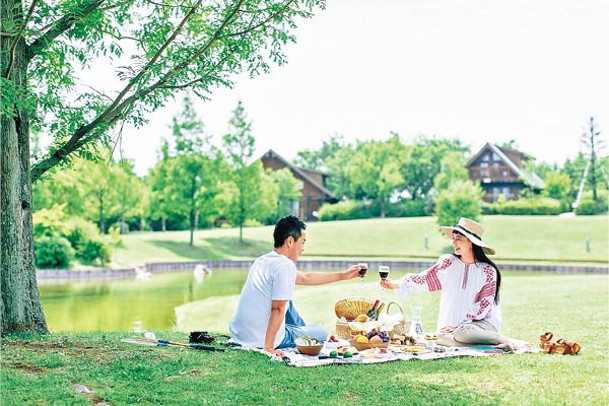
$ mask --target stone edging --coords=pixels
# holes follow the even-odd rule
[[[140,272],[161,273],[193,270],[198,265],[203,265],[213,270],[226,269],[248,269],[252,263],[251,259],[246,261],[203,261],[159,263],[149,263],[139,269],[134,268],[118,269],[99,269],[78,271],[68,270],[36,270],[38,279],[81,279],[135,277]],[[505,270],[564,273],[609,274],[609,267],[589,267],[540,265],[530,264],[523,265],[515,264],[502,264],[499,269]],[[375,269],[380,265],[387,265],[394,269],[406,269],[425,270],[435,262],[409,261],[368,261],[369,269]],[[316,269],[345,269],[352,265],[354,261],[298,261],[297,265],[299,269],[305,270]]]

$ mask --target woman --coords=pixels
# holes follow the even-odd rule
[[[456,226],[440,228],[451,240],[455,253],[441,256],[436,264],[419,274],[408,274],[396,282],[386,279],[379,281],[383,287],[389,289],[399,289],[407,294],[417,291],[442,291],[438,320],[438,343],[445,345],[474,345],[478,344],[491,345],[502,345],[513,350],[517,343],[499,333],[501,322],[501,312],[499,304],[499,292],[501,281],[501,275],[496,264],[486,256],[494,254],[495,250],[481,240],[484,230],[480,224],[467,218],[461,218]]]

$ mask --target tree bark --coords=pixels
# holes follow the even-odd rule
[[[0,120],[0,286],[0,324],[2,335],[18,331],[35,331],[47,334],[48,329],[41,305],[36,279],[34,252],[32,212],[32,196],[30,172],[29,119],[27,110],[18,101],[18,96],[13,92],[12,112],[3,111]],[[26,44],[22,38],[15,43],[14,38],[10,36],[0,39],[0,69],[3,77],[24,95],[27,88],[27,73]],[[5,27],[22,27],[22,3],[18,0],[0,0],[0,17],[3,32]]]

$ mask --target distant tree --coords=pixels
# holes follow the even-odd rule
[[[351,189],[350,193],[352,198],[366,198],[377,202],[381,210],[380,217],[385,217],[387,204],[392,194],[404,184],[404,179],[400,173],[400,165],[399,156],[402,145],[395,134],[388,140],[384,142],[371,141],[359,144],[353,156],[346,165],[345,172],[349,180]]]
[[[71,167],[56,167],[48,172],[37,182],[33,186],[33,205],[35,210],[45,209],[49,209],[58,204],[65,204],[64,211],[67,217],[79,217],[83,218],[87,217],[83,201],[84,192],[79,179],[83,175],[76,169],[82,166],[82,159],[76,159],[74,163]]]
[[[117,164],[116,182],[114,186],[117,191],[118,197],[118,213],[120,221],[120,230],[122,234],[128,233],[127,219],[132,219],[139,217],[140,226],[143,221],[144,212],[143,205],[146,198],[144,185],[142,180],[135,174],[134,170],[133,163],[126,159],[121,159]]]
[[[267,173],[277,186],[277,195],[275,211],[275,221],[282,217],[293,213],[293,203],[299,200],[301,196],[301,181],[294,177],[291,171],[287,168],[283,168],[279,170],[267,170]]]
[[[479,185],[475,184],[472,181],[454,180],[447,189],[440,191],[436,199],[436,204],[435,213],[437,217],[437,225],[449,225],[456,224],[461,217],[466,217],[474,220],[478,220],[482,212],[482,199],[484,192]]]
[[[400,172],[405,181],[404,188],[409,194],[413,200],[424,199],[432,187],[435,177],[441,172],[442,166],[441,161],[447,153],[454,151],[462,154],[468,151],[468,148],[462,146],[459,140],[447,140],[424,137],[419,137],[413,145],[407,145],[401,158]]]
[[[169,161],[167,140],[165,141],[163,149],[165,152],[162,157],[149,172],[146,182],[150,197],[149,210],[151,220],[161,220],[161,231],[167,231],[166,220],[172,213],[170,200],[165,191],[170,181],[169,174]]]
[[[255,215],[255,202],[260,198],[260,178],[262,171],[262,165],[260,161],[250,162],[254,153],[255,139],[251,133],[252,122],[247,120],[245,110],[240,100],[233,113],[233,117],[229,120],[229,132],[223,136],[225,150],[228,156],[229,172],[229,177],[236,187],[228,202],[228,206],[224,208],[225,216],[239,227],[239,241],[243,244],[243,228],[245,221]]]
[[[569,199],[569,196],[571,188],[571,180],[568,174],[564,173],[556,172],[548,172],[545,174],[544,183],[545,187],[542,193],[545,196],[559,200],[562,202],[567,203]]]
[[[260,199],[256,203],[256,207],[257,211],[256,218],[265,224],[275,224],[279,218],[277,216],[277,207],[279,199],[279,186],[271,174],[275,171],[268,169],[261,173],[260,183],[261,195]]]
[[[567,174],[571,180],[570,195],[571,200],[575,200],[577,195],[578,189],[583,177],[587,163],[587,160],[582,152],[578,152],[574,159],[567,159],[564,164],[561,173]]]
[[[165,162],[166,167],[164,171],[166,178],[163,182],[164,187],[161,192],[165,195],[172,211],[188,218],[190,234],[189,246],[194,246],[194,232],[197,226],[199,215],[211,216],[216,212],[215,198],[219,191],[219,185],[221,178],[223,161],[221,153],[214,148],[210,142],[211,136],[205,133],[204,124],[194,110],[193,104],[189,97],[185,97],[183,103],[183,109],[178,116],[174,117],[172,126],[173,146],[167,153],[171,156]]]
[[[440,173],[437,174],[433,180],[434,186],[437,190],[447,189],[454,180],[462,180],[464,181],[469,179],[469,174],[466,166],[466,161],[463,153],[456,151],[449,151],[441,159],[441,166]]]
[[[317,149],[308,149],[300,152],[299,150],[293,164],[306,168],[323,171],[328,171],[329,167],[329,160],[336,156],[336,155],[346,144],[343,135],[335,134],[327,139],[323,140],[321,148]]]
[[[581,140],[586,148],[585,154],[587,157],[589,162],[588,181],[593,193],[593,199],[596,204],[598,204],[597,186],[597,162],[599,154],[599,150],[605,146],[603,140],[599,138],[601,133],[598,129],[598,126],[595,122],[593,117],[590,117],[587,129],[582,135]]]
[[[327,188],[339,198],[349,197],[351,194],[352,187],[349,176],[346,171],[349,163],[355,153],[355,147],[350,144],[346,144],[333,155],[328,157],[326,163],[329,176],[327,180]]]

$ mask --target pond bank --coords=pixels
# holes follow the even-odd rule
[[[198,265],[203,265],[213,271],[223,269],[248,269],[252,263],[251,259],[246,261],[203,261],[183,262],[149,263],[140,268],[113,269],[73,270],[37,270],[37,279],[62,279],[133,278],[141,272],[150,273],[157,273],[178,272],[192,270]],[[588,274],[609,274],[609,267],[570,266],[566,265],[507,264],[501,264],[499,269],[507,271],[525,271],[536,272]],[[321,269],[345,269],[352,265],[355,261],[331,260],[321,260],[319,261],[298,261],[297,265],[300,270]],[[422,270],[431,266],[434,262],[416,261],[368,261],[369,269],[375,269],[380,265],[387,265],[394,269],[405,269]]]

